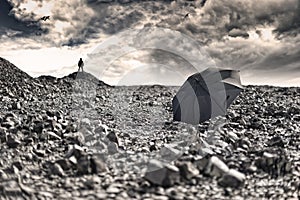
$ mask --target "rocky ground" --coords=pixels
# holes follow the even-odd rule
[[[230,108],[228,115],[196,126],[172,121],[172,112],[171,101],[178,88],[161,86],[111,87],[87,73],[74,73],[59,79],[47,76],[36,78],[32,78],[5,60],[0,58],[0,156],[0,199],[259,199],[298,199],[300,195],[300,88],[287,88],[247,86]]]

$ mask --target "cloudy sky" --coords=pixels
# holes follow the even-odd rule
[[[213,66],[241,70],[242,84],[265,84],[287,86],[300,85],[300,0],[223,0],[167,1],[91,0],[0,0],[0,57],[4,57],[32,76],[37,76],[43,74],[50,74],[56,76],[63,76],[77,69],[77,61],[82,56],[85,61],[85,69],[93,73],[100,78],[111,83],[133,84],[150,83],[180,84],[191,72],[204,70],[204,68]],[[49,20],[39,20],[44,16],[50,16]]]

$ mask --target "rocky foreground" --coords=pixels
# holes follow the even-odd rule
[[[194,126],[172,121],[172,112],[171,101],[178,88],[161,86],[113,87],[109,86],[87,73],[74,73],[59,79],[48,76],[33,78],[21,71],[6,60],[0,58],[0,191],[0,199],[259,199],[299,199],[300,192],[300,88],[259,87],[253,86],[246,87],[230,108],[227,116]]]

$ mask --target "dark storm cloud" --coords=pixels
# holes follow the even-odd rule
[[[199,18],[200,22],[197,27],[197,29],[189,29],[194,33],[199,32],[201,25],[205,27],[211,26],[212,28],[208,36],[219,40],[232,31],[237,29],[244,32],[243,36],[245,37],[247,31],[265,26],[275,26],[275,31],[280,34],[286,31],[295,30],[296,27],[299,27],[299,0],[277,1],[259,1],[255,0],[249,1],[239,1],[235,0],[229,1],[214,1],[210,0],[205,4],[203,15]]]
[[[117,33],[125,29],[131,28],[131,27],[144,18],[144,16],[142,12],[135,10],[125,13],[122,14],[114,12],[113,10],[108,8],[108,9],[105,14],[103,13],[97,15],[97,17],[92,18],[90,22],[88,24],[89,29],[89,33],[94,32],[96,32],[95,29],[99,30],[104,33],[110,35]]]
[[[53,24],[44,25],[43,28],[54,29],[56,22],[61,22],[70,23],[70,27],[66,28],[60,33],[61,42],[57,42],[58,36],[52,36],[46,39],[62,45],[75,46],[82,44],[88,43],[89,39],[96,38],[98,33],[102,33],[110,35],[117,33],[125,29],[132,28],[138,26],[158,26],[178,30],[195,38],[204,45],[215,40],[223,40],[224,36],[239,37],[247,38],[249,30],[254,29],[258,26],[272,25],[276,26],[274,31],[278,34],[297,34],[299,25],[299,0],[289,0],[285,1],[279,0],[262,1],[254,0],[241,1],[237,0],[227,1],[213,0],[183,1],[135,1],[89,0],[79,3],[75,1],[61,2],[55,3],[55,7],[52,11],[51,20],[53,20]],[[8,28],[30,34],[38,32],[43,34],[47,33],[45,29],[41,29],[41,24],[34,21],[27,21],[14,17],[16,15],[7,16],[12,7],[6,0],[4,0],[1,17],[2,33]],[[17,12],[19,5],[27,1],[14,1],[14,12]],[[37,18],[33,13],[27,14],[33,16],[26,16],[26,20]],[[86,6],[93,10],[95,13],[86,12]],[[191,16],[184,20],[183,19],[187,12]],[[42,5],[43,1],[34,0]]]
[[[287,52],[281,52],[276,49],[279,44],[274,42],[284,43],[284,38],[298,35],[299,15],[299,0],[270,0],[266,1],[256,0],[213,0],[206,1],[189,1],[188,5],[185,1],[174,1],[171,3],[166,1],[134,2],[124,5],[118,3],[108,4],[99,4],[100,1],[90,1],[90,7],[96,12],[96,16],[90,21],[91,29],[98,28],[104,33],[110,35],[117,33],[127,28],[133,28],[139,25],[146,27],[156,26],[168,28],[184,33],[198,41],[200,45],[204,46],[208,53],[216,62],[219,67],[238,69],[246,71],[261,69],[270,71],[270,74],[283,71],[287,74],[298,69],[296,66],[300,61],[296,59],[299,53],[295,51],[295,47],[288,44],[300,43],[291,37],[290,43],[281,47]],[[266,29],[272,30],[279,37],[275,38],[272,32],[266,33]],[[184,18],[187,13],[190,13],[188,17]],[[97,10],[102,12],[97,15]],[[100,9],[103,5],[106,9]],[[254,34],[256,39],[252,38]]]
[[[10,0],[11,5],[5,0],[0,3],[0,35],[23,37],[36,36],[36,32],[40,31],[40,40],[44,46],[59,47],[66,46],[79,48],[84,44],[95,46],[106,37],[114,35],[131,28],[154,27],[168,28],[185,34],[197,41],[200,46],[204,47],[220,67],[235,68],[251,70],[257,70],[264,69],[276,72],[280,70],[295,71],[300,61],[296,58],[299,54],[298,47],[294,44],[299,44],[300,18],[299,0],[204,0],[186,1],[182,0],[172,1],[165,0],[153,1],[109,0],[59,0],[55,1],[45,0]],[[52,5],[49,9],[47,15],[51,15],[51,20],[45,23],[34,21],[40,18],[38,14],[43,13],[43,8],[37,12],[38,7],[33,7],[27,11],[22,9],[29,2],[42,7]],[[279,45],[284,51],[277,50]],[[14,48],[20,48],[16,44]],[[184,17],[188,13],[189,17]]]
[[[290,17],[288,18],[283,17],[279,19],[279,24],[277,28],[276,28],[274,32],[278,34],[279,36],[283,34],[291,35],[293,36],[297,35],[300,31],[300,0],[298,0],[298,1],[295,6],[295,12],[289,13]]]
[[[279,69],[284,70],[288,69],[285,67],[289,66],[289,70],[300,73],[300,49],[295,49],[297,50],[291,49],[286,48],[284,49],[279,49],[279,50],[269,54],[255,67],[255,69],[260,70],[260,69],[265,70],[275,70]]]
[[[15,17],[15,15],[11,12],[13,8],[13,6],[6,0],[2,0],[0,3],[0,36],[3,35],[7,34],[11,32],[15,34],[9,34],[10,37],[26,37],[47,32],[47,30],[42,29],[38,22],[33,20],[23,19],[19,19]]]

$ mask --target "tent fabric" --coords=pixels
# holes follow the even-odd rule
[[[173,119],[176,121],[181,121],[192,124],[197,124],[205,121],[211,118],[221,115],[225,115],[226,111],[229,106],[239,94],[243,88],[240,80],[239,71],[233,70],[213,68],[208,68],[202,72],[191,75],[184,83],[179,90],[176,95],[173,99],[172,103],[173,109]]]

